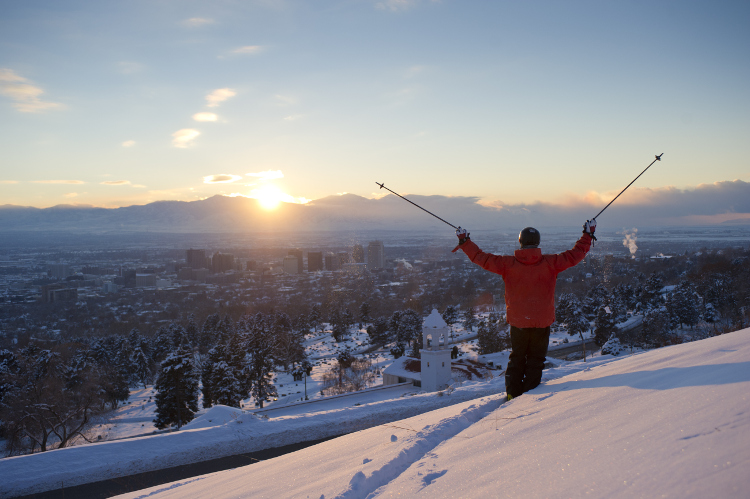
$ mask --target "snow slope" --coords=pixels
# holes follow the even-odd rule
[[[530,393],[503,404],[503,394],[491,395],[358,432],[261,463],[151,488],[122,496],[129,498],[171,498],[300,497],[323,498],[407,497],[747,497],[750,465],[750,329],[705,340],[674,346],[618,359],[598,358],[595,362],[570,364],[556,370],[567,375],[548,380]]]
[[[217,405],[186,426],[181,431],[47,451],[43,453],[0,459],[0,498],[23,495],[60,488],[62,482],[67,487],[212,459],[349,433],[405,418],[438,408],[504,391],[503,378],[495,378],[489,382],[466,382],[449,395],[419,392],[401,386],[353,394],[353,398],[335,397],[330,400],[298,405],[282,410],[268,410],[268,417]],[[299,407],[309,407],[308,412],[299,414]],[[390,393],[392,398],[382,400],[382,393]],[[348,399],[350,404],[342,405]]]

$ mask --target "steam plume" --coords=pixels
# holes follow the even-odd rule
[[[629,249],[632,258],[635,258],[635,254],[638,248],[636,243],[637,239],[637,235],[638,229],[634,228],[629,231],[625,230],[624,233],[623,245]]]

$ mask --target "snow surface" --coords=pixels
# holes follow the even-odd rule
[[[465,384],[450,395],[422,394],[303,416],[288,416],[266,420],[244,413],[221,425],[156,436],[72,448],[0,460],[0,495],[4,497],[57,487],[62,478],[70,486],[77,475],[82,483],[150,469],[159,462],[172,466],[190,459],[218,457],[217,451],[228,446],[238,452],[291,443],[295,434],[305,440],[321,438],[334,427],[338,432],[369,428],[251,466],[205,475],[126,494],[125,498],[256,497],[366,498],[373,497],[609,497],[747,497],[750,463],[750,329],[716,337],[618,358],[599,356],[588,362],[566,363],[546,371],[542,386],[505,404],[502,378]],[[226,418],[226,411],[215,411]]]

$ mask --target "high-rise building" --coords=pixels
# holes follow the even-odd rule
[[[191,249],[186,250],[186,262],[187,266],[195,269],[202,268],[207,268],[207,262],[206,253],[204,249]]]
[[[326,270],[331,271],[339,270],[341,267],[341,263],[338,255],[331,253],[327,253],[325,256],[325,266]]]
[[[382,241],[373,241],[369,243],[367,253],[367,265],[370,270],[381,268],[385,268],[385,253],[384,246]]]
[[[312,252],[308,251],[308,271],[313,272],[323,270],[323,252]]]
[[[283,258],[283,270],[285,274],[299,274],[298,265],[298,261],[297,257],[293,255],[290,255]]]
[[[212,260],[212,268],[213,272],[218,273],[224,272],[235,269],[235,259],[234,255],[230,254],[223,254],[218,252],[213,255]]]
[[[363,246],[359,244],[354,244],[352,251],[352,263],[365,263],[365,254]]]
[[[69,265],[65,263],[60,263],[56,264],[50,264],[48,273],[50,277],[59,279],[63,279],[69,276],[73,273]]]
[[[76,301],[78,296],[78,290],[75,288],[69,288],[61,284],[41,285],[41,301],[45,303],[50,303],[68,301]]]
[[[297,258],[297,268],[296,272],[288,272],[291,273],[302,273],[304,269],[303,264],[303,250],[299,249],[292,249],[288,251],[288,255]],[[285,272],[286,274],[286,269]]]

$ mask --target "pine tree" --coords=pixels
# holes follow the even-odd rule
[[[422,318],[413,310],[409,309],[401,314],[398,334],[399,338],[406,342],[411,342],[412,348],[409,355],[414,358],[420,358],[420,349],[424,348],[423,342],[422,325]]]
[[[198,345],[199,331],[196,319],[194,314],[190,313],[188,316],[188,322],[185,328],[185,339],[192,347],[196,347]]]
[[[367,323],[371,321],[371,315],[370,317],[371,309],[369,303],[365,301],[361,303],[359,310],[359,318],[361,323],[366,327]]]
[[[605,306],[601,305],[597,311],[594,329],[594,340],[597,345],[601,347],[607,342],[614,330],[615,326],[612,314],[607,312]]]
[[[135,348],[132,354],[131,359],[134,369],[134,374],[138,380],[142,383],[145,389],[152,375],[151,361],[143,350],[139,344]]]
[[[154,422],[157,428],[162,429],[174,424],[179,428],[194,419],[194,413],[198,411],[198,376],[191,351],[187,346],[183,345],[171,353],[167,357],[161,364],[161,369],[155,387],[157,393],[155,398],[156,406],[156,418]]]
[[[234,370],[226,361],[220,361],[214,366],[213,375],[213,395],[215,403],[233,407],[240,407],[240,402],[243,398],[240,389],[240,385],[235,375]]]
[[[476,322],[473,312],[472,308],[468,307],[464,314],[464,329],[469,332],[471,332]]]
[[[277,395],[277,391],[272,382],[274,366],[273,352],[276,348],[276,340],[273,336],[264,317],[260,313],[248,318],[243,323],[243,331],[247,338],[246,346],[250,359],[248,366],[250,386],[250,392],[261,408],[266,400]]]

